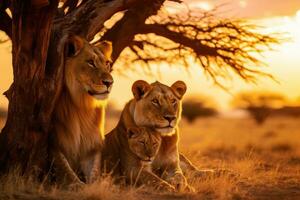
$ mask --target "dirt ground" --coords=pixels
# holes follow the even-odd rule
[[[191,125],[184,120],[180,123],[181,134],[180,151],[186,155],[189,159],[201,169],[207,168],[220,169],[227,169],[232,171],[240,176],[233,178],[225,174],[218,177],[208,177],[203,180],[196,179],[192,177],[187,178],[191,185],[196,189],[195,193],[164,194],[151,192],[144,188],[120,188],[112,184],[110,179],[106,179],[100,182],[89,186],[77,192],[66,191],[60,190],[55,187],[48,188],[42,184],[29,180],[25,180],[17,176],[6,177],[0,180],[0,199],[95,199],[100,200],[122,199],[126,200],[145,199],[164,199],[168,200],[175,199],[259,199],[300,199],[300,119],[286,118],[274,118],[267,121],[264,125],[260,126],[256,125],[251,119],[245,118],[238,119],[222,118],[210,118],[206,119],[200,119]],[[116,119],[107,120],[107,130],[111,129],[117,121]]]

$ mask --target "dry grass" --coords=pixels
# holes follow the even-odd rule
[[[246,119],[234,119],[213,118],[209,119],[202,119],[193,124],[189,124],[183,120],[181,124],[181,141],[180,146],[181,152],[185,153],[199,168],[224,168],[229,169],[239,174],[239,177],[233,178],[225,174],[215,178],[209,177],[204,180],[199,180],[189,177],[189,181],[196,188],[196,193],[190,194],[159,194],[148,191],[144,188],[121,188],[112,184],[112,181],[108,178],[98,183],[88,186],[81,190],[76,192],[72,192],[59,189],[54,186],[49,187],[31,180],[21,178],[15,175],[2,178],[0,188],[0,199],[98,199],[105,200],[124,199],[128,200],[143,199],[164,199],[168,200],[175,199],[270,199],[300,199],[300,119],[276,118],[271,119],[265,124],[261,126],[257,126],[252,120]],[[108,121],[107,126],[108,130],[112,128],[116,122],[116,118]]]

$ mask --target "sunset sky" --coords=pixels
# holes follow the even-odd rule
[[[257,85],[249,85],[238,79],[229,82],[229,93],[215,86],[211,80],[203,75],[203,72],[199,66],[193,65],[187,73],[183,68],[164,65],[160,66],[162,75],[155,77],[145,77],[141,78],[151,82],[157,80],[170,84],[177,80],[182,80],[186,82],[188,86],[187,96],[194,96],[201,95],[212,96],[220,107],[225,110],[229,109],[229,103],[232,95],[239,91],[251,89],[258,90],[270,90],[283,93],[295,101],[300,99],[300,4],[300,0],[211,0],[207,1],[191,0],[186,0],[190,7],[198,8],[206,10],[210,10],[215,6],[227,3],[222,8],[226,16],[249,18],[253,23],[266,26],[265,31],[276,31],[285,32],[291,39],[291,41],[275,47],[276,51],[272,52],[266,52],[262,60],[270,66],[266,70],[275,76],[279,83],[269,80],[260,80]],[[123,106],[125,102],[131,98],[131,86],[134,81],[142,77],[129,71],[127,77],[114,74],[115,82],[111,96],[111,101],[116,103],[119,107]],[[11,49],[11,44],[8,42],[0,45],[0,93],[3,93],[9,86],[12,81],[12,76],[11,57],[10,53]],[[179,9],[178,6],[172,3],[168,3],[167,9],[171,12],[175,12]],[[0,107],[7,107],[7,102],[4,96],[0,96]],[[5,38],[3,33],[0,33],[0,38]]]

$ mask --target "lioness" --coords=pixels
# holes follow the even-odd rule
[[[104,125],[104,113],[105,101],[110,93],[113,82],[111,74],[110,58],[112,51],[112,46],[110,42],[104,41],[94,46],[90,44],[85,40],[77,36],[71,36],[67,44],[65,67],[64,68],[64,87],[55,110],[53,122],[54,132],[52,139],[52,154],[54,158],[54,165],[56,177],[65,184],[83,184],[82,180],[78,176],[80,173],[84,175],[84,182],[93,182],[98,175],[98,171],[100,167],[100,158],[98,154],[99,150],[102,146],[104,135],[103,131]]]
[[[142,127],[125,127],[123,121],[123,113],[116,128],[106,135],[105,140],[104,147],[102,151],[102,170],[105,172],[110,172],[116,177],[124,177],[127,184],[136,185],[146,185],[155,189],[162,189],[168,191],[175,191],[175,188],[157,176],[152,171],[151,164],[159,149],[161,142],[161,137],[159,133]]]
[[[158,153],[152,164],[152,168],[157,175],[173,185],[179,190],[185,189],[188,185],[180,167],[179,161],[178,144],[179,137],[178,124],[181,114],[181,100],[186,91],[186,86],[184,82],[180,81],[175,82],[171,87],[165,85],[158,82],[150,84],[144,81],[140,80],[133,83],[132,90],[134,97],[127,105],[124,112],[126,120],[125,119],[126,126],[135,126],[139,127],[142,126],[151,128],[160,133],[162,137],[162,143]]]

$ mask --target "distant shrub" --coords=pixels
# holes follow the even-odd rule
[[[193,100],[189,100],[185,101],[182,105],[183,109],[182,114],[190,123],[194,122],[197,118],[209,117],[214,116],[218,113],[216,109],[205,104],[206,103],[202,100],[198,100],[194,99]]]

